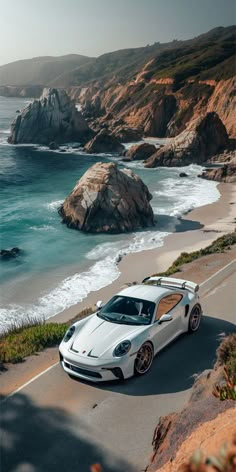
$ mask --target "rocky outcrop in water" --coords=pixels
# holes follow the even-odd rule
[[[124,150],[125,149],[123,145],[113,136],[105,129],[102,129],[96,136],[85,145],[84,150],[88,152],[89,153],[116,153],[121,154]]]
[[[5,260],[14,259],[20,255],[21,251],[18,247],[15,247],[11,249],[4,249],[0,250],[0,260]]]
[[[140,178],[128,169],[119,170],[115,163],[99,163],[92,166],[77,183],[74,189],[66,199],[58,212],[62,217],[63,221],[67,226],[88,232],[96,233],[105,232],[117,233],[131,231],[152,226],[154,222],[153,212],[150,203],[152,197],[147,188]]]
[[[172,166],[184,166],[193,163],[202,164],[212,156],[216,154],[226,147],[228,143],[228,136],[224,125],[217,114],[212,112],[199,117],[192,121],[182,133],[160,149],[145,162],[145,167]]]
[[[157,150],[155,146],[151,144],[147,143],[143,143],[141,144],[132,146],[132,147],[128,149],[125,153],[125,157],[129,158],[131,160],[145,160],[154,154],[156,151]]]
[[[15,119],[11,126],[11,133],[8,140],[10,144],[27,143],[34,143],[47,145],[52,142],[61,143],[72,141],[77,141],[83,143],[87,141],[93,134],[85,120],[81,114],[76,108],[74,103],[64,90],[50,89],[45,89],[39,100],[35,100],[26,107]]]

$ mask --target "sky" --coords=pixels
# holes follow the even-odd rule
[[[166,42],[176,39],[188,39],[205,32],[217,26],[227,26],[236,23],[236,0],[0,0],[0,65],[22,59],[46,55],[57,56],[73,53],[82,54],[88,56],[98,56],[106,52],[132,47],[146,46],[155,42]]]

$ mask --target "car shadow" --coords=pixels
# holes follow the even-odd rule
[[[123,458],[107,449],[105,445],[101,445],[98,441],[95,445],[94,440],[89,439],[88,427],[81,419],[77,419],[63,409],[50,407],[42,407],[32,401],[29,396],[20,392],[9,398],[0,395],[1,424],[0,431],[0,463],[4,472],[33,472],[63,472],[68,471],[89,472],[92,464],[97,463],[101,464],[103,472],[118,472],[122,471],[133,472],[137,470]]]
[[[204,370],[213,368],[216,356],[216,351],[222,334],[228,334],[235,331],[235,327],[232,323],[216,318],[205,316],[197,333],[189,334],[183,334],[160,352],[156,356],[150,371],[142,377],[133,377],[124,381],[105,382],[100,384],[93,384],[94,388],[115,392],[125,395],[134,396],[140,396],[175,393],[183,391],[191,388],[194,382],[195,375],[200,373]],[[81,382],[81,380],[73,378],[76,381]]]

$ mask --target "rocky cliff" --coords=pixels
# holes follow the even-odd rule
[[[152,209],[149,203],[152,197],[146,186],[139,177],[127,169],[119,170],[115,163],[99,163],[92,166],[77,183],[71,194],[66,199],[59,211],[63,221],[70,227],[89,232],[109,232],[113,233],[126,232],[154,225],[154,218]]]
[[[171,142],[160,149],[144,163],[146,167],[171,166],[184,166],[193,163],[201,164],[215,154],[216,154],[226,147],[228,143],[228,136],[225,127],[216,113],[208,113],[204,116],[201,116],[192,121],[180,135],[174,138]]]
[[[74,103],[69,97],[65,91],[54,89],[44,89],[42,96],[28,105],[22,112],[18,114],[11,126],[11,133],[8,140],[10,144],[27,143],[34,143],[47,145],[51,142],[64,143],[62,142],[76,141],[84,143],[94,134],[91,130],[80,112],[76,108]]]

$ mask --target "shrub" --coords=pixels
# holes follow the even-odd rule
[[[170,276],[175,273],[181,270],[181,266],[188,263],[192,262],[198,259],[203,256],[211,254],[220,253],[224,252],[225,250],[230,248],[230,246],[236,244],[236,231],[228,234],[217,239],[207,247],[198,251],[195,251],[191,253],[183,252],[165,272],[159,273],[153,275],[162,276]]]
[[[236,400],[236,377],[234,376],[230,376],[228,371],[226,367],[224,367],[224,369],[225,383],[220,385],[219,384],[215,384],[213,388],[212,394],[217,398],[218,398],[222,401],[227,400]]]
[[[236,377],[236,333],[234,333],[224,338],[224,339],[221,343],[217,349],[216,353],[217,355],[217,365],[225,365],[230,375]]]

